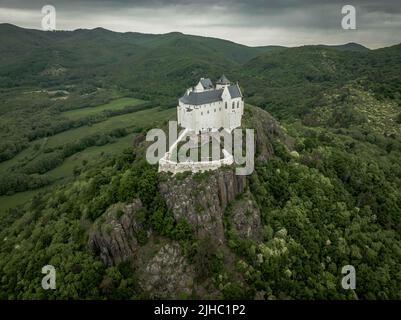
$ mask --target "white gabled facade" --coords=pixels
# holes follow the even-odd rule
[[[177,113],[178,123],[184,128],[197,132],[201,132],[217,130],[223,128],[229,131],[241,126],[241,121],[244,110],[244,100],[238,84],[231,84],[227,78],[223,75],[216,83],[214,87],[210,79],[201,79],[195,87],[187,89],[186,93],[179,99],[179,103],[177,107]]]

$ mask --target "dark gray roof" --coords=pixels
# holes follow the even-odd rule
[[[211,80],[208,78],[204,79],[201,79],[200,81],[204,89],[211,89],[213,88],[213,84]]]
[[[179,99],[182,102],[189,105],[201,105],[214,102],[220,101],[222,100],[221,96],[224,89],[219,89],[217,90],[212,90],[200,92],[190,92],[189,95],[186,94]],[[231,98],[235,98],[242,97],[242,95],[238,84],[228,86],[228,88]]]
[[[181,96],[180,101],[186,104],[193,105],[200,105],[214,102],[221,101],[221,97],[223,90],[224,89],[219,89],[217,90],[213,90],[201,92],[190,92],[188,96],[185,94],[182,98]]]
[[[217,80],[217,82],[215,83],[222,84],[230,84],[230,82],[224,74]]]
[[[239,87],[238,84],[234,84],[236,85],[232,85],[228,86],[228,88],[231,98],[235,98],[242,97],[242,95]]]

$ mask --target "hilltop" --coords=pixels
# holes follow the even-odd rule
[[[0,30],[0,299],[142,299],[147,298],[302,299],[401,299],[401,276],[399,270],[401,247],[401,44],[371,51],[355,43],[338,46],[250,47],[219,39],[187,35],[176,32],[165,34],[118,33],[103,29],[46,32],[2,24]],[[223,72],[231,81],[240,83],[246,103],[242,126],[256,131],[255,171],[248,177],[235,176],[231,167],[200,174],[183,173],[173,176],[157,173],[157,166],[145,162],[146,134],[151,128],[167,128],[169,120],[176,120],[176,104],[185,89],[203,77],[218,78]],[[41,291],[41,266],[53,264],[57,271],[57,290]],[[350,264],[357,269],[357,290],[345,290],[341,287],[342,267]]]

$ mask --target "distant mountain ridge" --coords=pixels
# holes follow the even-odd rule
[[[240,81],[246,99],[252,103],[279,112],[281,116],[293,107],[300,108],[297,101],[312,98],[324,88],[342,85],[349,81],[361,81],[366,87],[381,95],[388,96],[396,89],[399,78],[400,45],[375,50],[371,50],[357,43],[349,43],[341,45],[307,45],[299,47],[264,46],[252,47],[221,39],[183,34],[179,32],[172,32],[164,34],[146,34],[134,32],[120,33],[101,28],[50,32],[22,28],[8,24],[0,24],[0,87],[31,86],[53,87],[71,85],[102,87],[118,86],[132,91],[141,98],[148,99],[159,97],[168,99],[172,105],[184,90],[202,77],[209,77],[215,79],[222,74],[227,74],[230,80]],[[63,72],[52,72],[58,70]]]
[[[250,46],[241,44],[228,40],[211,37],[186,34],[179,32],[172,32],[161,34],[157,34],[133,32],[118,32],[109,30],[101,27],[97,27],[92,29],[76,29],[72,31],[66,31],[62,30],[54,32],[48,32],[36,29],[29,29],[20,27],[6,23],[0,23],[0,34],[4,34],[4,32],[18,32],[18,35],[25,33],[25,35],[37,35],[41,34],[43,38],[47,37],[54,40],[58,38],[75,37],[78,35],[83,35],[111,37],[116,37],[122,39],[129,40],[134,43],[148,47],[153,47],[175,38],[184,37],[203,42],[211,41],[215,44],[219,43],[227,45],[235,46],[249,49],[259,53],[271,51],[276,49],[289,48],[284,46],[276,45]],[[335,45],[329,45],[321,44],[317,46],[330,48],[347,51],[365,51],[369,49],[360,44],[351,42],[350,43]]]
[[[370,50],[370,49],[360,44],[352,42],[341,45],[318,45],[318,46],[327,48],[331,48],[336,49],[342,51],[346,51],[365,52]]]

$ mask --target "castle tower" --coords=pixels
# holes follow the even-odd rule
[[[224,74],[216,81],[216,89],[220,89],[230,85],[231,84],[230,82]]]

